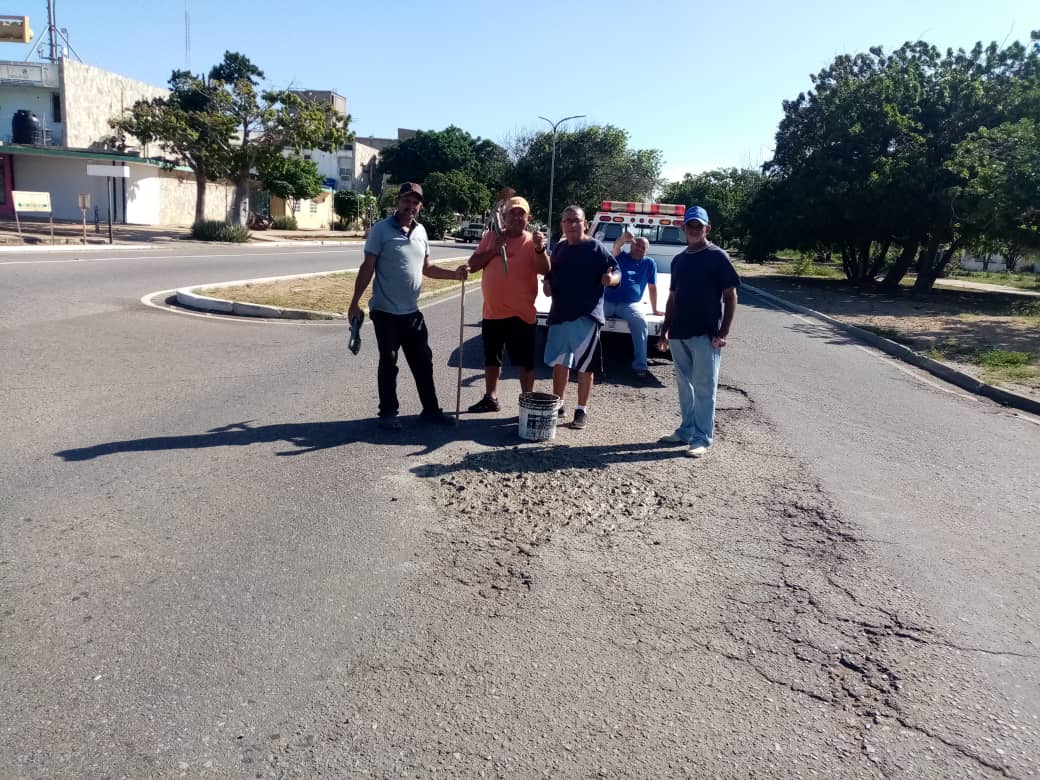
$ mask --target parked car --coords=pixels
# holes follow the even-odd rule
[[[463,224],[457,235],[457,240],[464,242],[479,242],[483,236],[486,227],[480,222],[470,221]]]

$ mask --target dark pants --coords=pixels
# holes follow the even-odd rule
[[[418,311],[404,315],[397,315],[373,309],[370,313],[379,351],[378,377],[379,417],[392,417],[398,414],[399,406],[396,388],[398,369],[398,351],[402,350],[415,381],[423,410],[428,413],[440,411],[434,383],[432,352],[428,343],[428,333],[422,313]]]

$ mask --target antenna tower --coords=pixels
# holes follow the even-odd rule
[[[48,42],[47,53],[41,52],[41,58],[54,63],[59,62],[64,56],[61,43],[64,42],[64,48],[73,54],[77,60],[83,61],[70,44],[66,29],[57,27],[55,16],[54,0],[47,0],[48,23],[46,37]],[[25,59],[29,61],[45,37],[40,36]]]

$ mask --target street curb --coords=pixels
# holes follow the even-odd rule
[[[987,384],[948,365],[922,355],[903,345],[865,329],[848,324],[809,308],[791,302],[753,286],[742,282],[741,288],[784,308],[816,318],[863,341],[888,354],[920,368],[962,389],[991,399],[1001,404],[1040,416],[1040,401]]]
[[[249,279],[193,286],[176,290],[175,296],[178,303],[194,310],[258,318],[300,319],[305,320],[342,320],[347,318],[345,313],[286,308],[255,304],[242,303],[230,300],[201,295],[194,291],[201,289],[216,289],[294,279],[302,279],[329,276],[334,274],[354,271],[358,269],[340,269],[336,270]],[[442,258],[438,262],[454,261],[466,258]],[[430,296],[420,295],[420,301]]]

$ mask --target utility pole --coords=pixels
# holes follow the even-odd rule
[[[552,203],[553,205],[554,177],[556,150],[557,128],[564,122],[573,119],[584,118],[585,114],[566,117],[554,123],[545,117],[539,116],[539,118],[548,123],[552,129],[552,153],[551,162],[547,228],[550,247],[552,243],[553,217]]]

